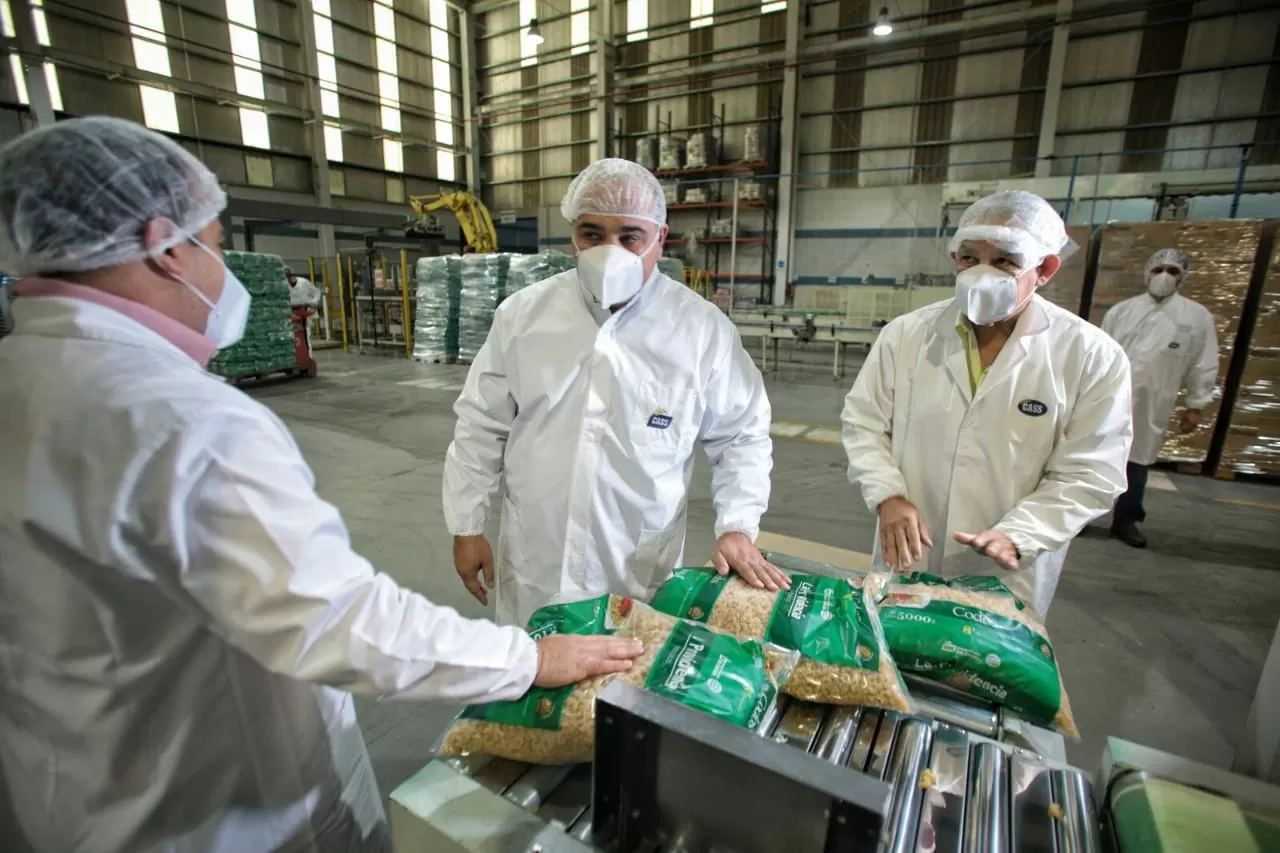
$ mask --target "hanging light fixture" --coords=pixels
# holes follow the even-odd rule
[[[533,45],[541,45],[544,39],[539,26],[537,18],[531,18],[528,25],[526,37]]]
[[[876,23],[872,30],[872,34],[879,37],[887,36],[893,32],[893,28],[891,20],[889,16],[887,7],[881,7]]]

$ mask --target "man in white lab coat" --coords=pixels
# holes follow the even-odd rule
[[[203,370],[210,355],[242,336],[251,298],[221,258],[223,193],[214,174],[177,143],[131,122],[100,117],[65,121],[29,133],[0,148],[0,267],[22,276],[15,299],[16,331],[0,342],[0,686],[0,848],[17,853],[265,853],[276,850],[389,851],[381,801],[353,710],[351,691],[387,699],[465,702],[519,697],[532,684],[570,684],[587,674],[625,669],[640,649],[599,638],[557,637],[534,641],[520,631],[462,617],[397,584],[353,551],[339,513],[315,493],[313,476],[286,428],[267,408]]]
[[[290,289],[290,307],[315,307],[319,305],[321,296],[320,291],[309,279],[299,276],[290,268],[286,266],[286,274]]]
[[[775,589],[788,583],[753,544],[769,498],[771,465],[770,408],[760,374],[742,347],[734,325],[715,306],[655,270],[667,232],[664,193],[652,173],[628,160],[597,161],[574,179],[560,210],[571,224],[578,268],[515,293],[498,308],[488,338],[476,357],[455,408],[459,420],[445,463],[443,493],[446,521],[455,538],[455,567],[467,588],[483,603],[495,584],[495,559],[484,534],[489,502],[502,481],[505,486],[496,574],[498,622],[523,625],[535,609],[548,603],[612,592],[648,597],[683,560],[687,496],[695,450],[700,443],[710,461],[718,541],[711,558],[721,572],[736,571],[750,584]]]
[[[975,202],[962,216],[950,247],[956,268],[956,297],[894,319],[881,331],[845,402],[843,421],[850,480],[859,485],[868,508],[879,515],[875,563],[902,571],[914,566],[943,577],[976,574],[998,575],[1019,597],[1043,614],[1051,602],[1069,543],[1087,523],[1106,512],[1125,486],[1124,469],[1131,438],[1129,368],[1123,350],[1100,330],[1035,294],[1060,267],[1060,255],[1069,242],[1062,219],[1047,201],[1027,192],[1000,192]]]
[[[1105,316],[1101,327],[1124,348],[1132,368],[1134,439],[1127,466],[1128,488],[1115,504],[1111,534],[1132,547],[1145,548],[1148,541],[1136,524],[1145,519],[1144,498],[1148,469],[1157,459],[1180,391],[1186,391],[1186,407],[1178,426],[1183,434],[1192,432],[1203,423],[1202,411],[1213,399],[1219,368],[1217,333],[1213,315],[1203,306],[1177,293],[1189,270],[1189,257],[1177,249],[1162,249],[1151,256],[1146,265],[1147,292],[1114,305]]]

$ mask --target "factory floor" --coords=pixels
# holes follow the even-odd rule
[[[1149,550],[1137,551],[1108,538],[1105,519],[1095,523],[1073,545],[1048,623],[1083,740],[1068,745],[1069,760],[1087,770],[1096,771],[1107,735],[1115,735],[1220,766],[1230,764],[1280,611],[1280,487],[1160,473],[1153,476],[1147,497]],[[465,592],[452,567],[451,544],[441,511],[441,467],[454,426],[453,405],[466,369],[322,350],[319,378],[285,382],[251,390],[287,422],[315,473],[320,494],[340,508],[358,551],[399,582],[472,617],[485,611]],[[811,372],[769,377],[775,424],[773,493],[765,530],[858,550],[870,550],[875,521],[847,481],[839,434],[839,413],[849,382]],[[358,705],[362,726],[384,796],[430,759],[434,742],[456,709],[423,704],[361,700]],[[714,542],[706,466],[700,457],[690,497],[687,562],[702,563]]]

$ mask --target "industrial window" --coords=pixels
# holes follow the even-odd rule
[[[390,0],[374,0],[373,11],[375,38],[375,60],[378,71],[377,75],[380,105],[380,123],[383,131],[400,134],[402,126],[399,92],[398,65],[396,38],[395,13]],[[382,142],[384,170],[401,174],[404,170],[403,145],[398,139],[384,138]]]
[[[763,0],[761,7],[761,14],[767,14],[775,12],[785,11],[787,4],[786,0]]]
[[[47,21],[43,7],[43,0],[31,0],[32,21],[38,43],[44,47],[52,46]],[[63,104],[56,66],[50,61],[45,61],[42,66],[52,108],[57,111],[63,111]],[[26,83],[25,70],[18,55],[11,54],[10,63],[14,81],[15,91],[21,104],[29,104],[29,96]],[[16,29],[9,0],[3,0],[0,4],[0,23],[3,27],[3,34],[10,38],[16,38]]]
[[[315,38],[318,81],[322,113],[327,120],[340,119],[340,101],[338,93],[333,29],[329,0],[313,0],[313,26]],[[324,155],[328,161],[341,162],[344,158],[344,153],[341,127],[333,121],[326,121],[323,131]]]
[[[126,0],[126,9],[130,25],[131,43],[136,65],[140,70],[167,77],[172,76],[160,0]],[[138,84],[145,124],[153,129],[173,133],[180,132],[175,95],[170,91],[149,84]]]
[[[431,43],[434,127],[437,145],[452,147],[455,143],[455,137],[453,121],[453,78],[450,64],[451,46],[448,30],[448,8],[444,0],[430,0],[428,9],[431,28]],[[455,158],[451,151],[436,149],[436,175],[440,180],[452,182],[456,180]],[[522,15],[525,10],[524,0],[521,4]]]
[[[697,28],[711,26],[714,22],[713,14],[714,10],[714,0],[691,0],[690,5],[690,28]]]
[[[254,0],[226,0],[230,41],[234,70],[234,78],[237,94],[259,100],[265,100],[265,90]],[[247,146],[270,150],[269,122],[266,112],[261,109],[242,106],[238,108],[242,141]]]
[[[627,0],[626,8],[627,24],[627,34],[626,38],[628,42],[643,40],[648,38],[648,0]]]
[[[385,169],[390,172],[403,173],[404,169],[403,150],[403,146],[400,141],[391,139],[382,139],[384,163]]]
[[[529,30],[530,23],[537,18],[537,0],[519,0],[520,33],[519,35],[522,67],[536,66],[539,40],[530,37]]]
[[[582,54],[590,51],[590,0],[572,0],[571,8],[572,14],[570,21],[571,54]]]

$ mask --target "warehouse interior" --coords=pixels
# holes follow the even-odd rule
[[[286,368],[247,360],[245,390],[284,419],[315,474],[319,493],[341,510],[357,550],[397,581],[469,616],[491,615],[459,583],[441,507],[441,473],[456,419],[452,407],[503,294],[572,266],[570,228],[559,206],[573,176],[601,157],[626,157],[652,169],[665,188],[670,231],[661,268],[725,311],[765,379],[773,411],[774,471],[765,531],[869,553],[877,523],[848,479],[840,438],[842,402],[885,321],[953,295],[955,267],[946,244],[965,208],[992,191],[1024,189],[1048,199],[1064,217],[1074,246],[1045,298],[1098,324],[1109,307],[1143,291],[1145,258],[1172,245],[1192,259],[1183,293],[1209,308],[1219,332],[1221,366],[1215,400],[1192,435],[1170,435],[1148,489],[1148,550],[1133,550],[1110,537],[1103,517],[1073,543],[1048,625],[1082,737],[1066,745],[1069,762],[1093,773],[1112,735],[1225,769],[1237,759],[1280,614],[1280,38],[1280,7],[1266,0],[248,0],[0,0],[6,62],[0,70],[0,142],[71,117],[103,114],[127,118],[172,136],[214,171],[227,191],[227,249],[273,257],[321,288],[317,314],[307,320],[316,370],[293,378],[294,330],[274,340]],[[384,797],[426,766],[457,707],[357,699],[358,714]],[[712,551],[714,519],[705,460],[699,457],[691,490],[685,563],[701,565]],[[411,200],[442,201],[425,214]]]

